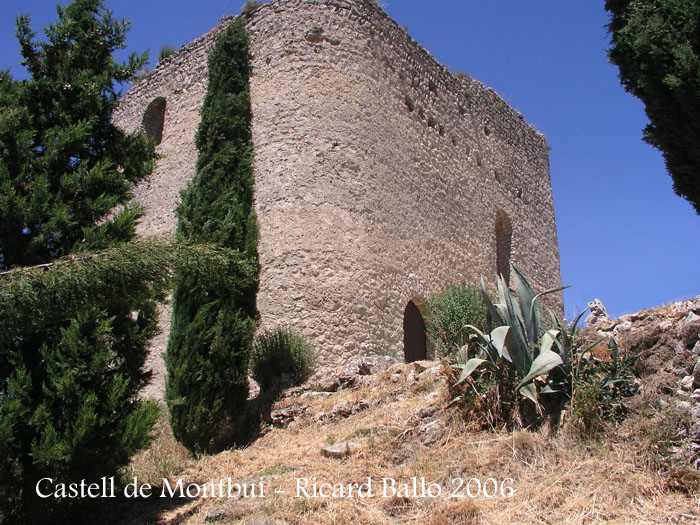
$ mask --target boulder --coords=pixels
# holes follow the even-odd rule
[[[335,392],[340,386],[340,382],[338,378],[334,377],[326,376],[318,381],[317,385],[318,389],[322,392]]]

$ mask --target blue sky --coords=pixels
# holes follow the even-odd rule
[[[492,0],[484,2],[461,0],[386,0],[384,9],[439,61],[453,69],[464,71],[494,89],[545,135],[551,148],[550,158],[563,283],[575,285],[565,292],[567,316],[585,307],[588,301],[599,296],[613,317],[700,293],[700,219],[687,202],[674,194],[660,153],[641,141],[641,131],[646,123],[643,104],[620,88],[616,68],[607,62],[608,37],[604,26],[608,20],[601,0]],[[133,26],[128,40],[129,50],[150,50],[154,58],[162,44],[183,45],[210,29],[222,15],[236,14],[244,0],[150,0],[114,0],[107,3],[119,18],[131,19]],[[17,13],[30,13],[35,31],[55,19],[55,0],[2,0],[0,7],[0,68],[10,67],[19,78],[19,48],[14,37],[14,20]]]

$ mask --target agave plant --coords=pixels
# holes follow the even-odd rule
[[[468,344],[460,349],[455,367],[461,369],[461,374],[455,384],[460,384],[480,368],[495,368],[507,366],[520,381],[514,388],[534,403],[538,413],[550,413],[553,430],[558,429],[561,411],[573,402],[574,391],[586,368],[594,362],[590,351],[604,339],[595,341],[580,349],[576,349],[575,340],[576,328],[585,311],[581,312],[569,326],[549,309],[554,328],[545,330],[541,326],[538,299],[543,296],[569,287],[558,287],[536,294],[527,280],[518,269],[511,264],[518,298],[509,289],[500,275],[497,283],[498,293],[498,303],[493,303],[481,279],[481,291],[489,313],[488,335],[471,325],[464,326],[475,334],[480,350],[477,356],[468,359]],[[598,387],[602,392],[618,384],[622,390],[628,390],[633,378],[618,361],[619,352],[615,339],[611,339],[609,345],[612,362],[600,369],[604,371],[602,382]],[[544,381],[534,382],[538,377],[546,377]]]
[[[497,284],[499,303],[493,303],[481,278],[481,291],[488,309],[490,320],[489,326],[490,334],[485,334],[473,325],[465,325],[477,335],[481,350],[480,355],[455,365],[463,370],[457,382],[462,382],[481,366],[496,366],[502,361],[513,367],[518,374],[522,378],[516,389],[538,405],[537,391],[533,382],[536,378],[549,372],[555,368],[564,365],[569,357],[558,340],[561,330],[549,329],[539,338],[540,329],[539,310],[536,303],[541,296],[563,290],[568,286],[553,288],[536,294],[527,280],[517,268],[511,264],[518,298],[509,290],[502,276],[498,278]],[[466,351],[460,354],[466,357]],[[492,325],[497,326],[491,330]]]

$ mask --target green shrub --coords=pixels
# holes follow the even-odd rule
[[[167,246],[150,243],[132,243],[123,247],[74,259],[61,259],[42,267],[16,270],[0,278],[0,523],[59,523],[78,512],[77,506],[91,502],[66,498],[39,498],[33,487],[44,476],[64,483],[96,482],[103,476],[115,476],[133,454],[148,443],[150,430],[157,417],[156,405],[138,400],[139,390],[150,380],[150,373],[143,370],[150,340],[157,331],[156,301],[163,299],[169,275]]]
[[[599,361],[592,358],[572,378],[572,395],[569,407],[566,424],[568,429],[580,436],[589,438],[596,437],[612,426],[620,422],[627,412],[623,401],[635,393],[634,379],[631,373],[631,361],[626,357],[620,357],[616,349],[616,343],[611,339],[612,360],[608,361]]]
[[[630,426],[632,439],[634,439],[640,452],[640,459],[646,458],[650,467],[661,472],[679,471],[694,472],[697,459],[694,455],[692,434],[693,420],[692,412],[679,409],[678,405],[673,403],[661,409],[657,407],[647,407],[643,412],[633,419]],[[676,478],[673,483],[674,488],[681,488],[683,480]],[[689,470],[689,463],[694,466]]]
[[[566,427],[577,435],[584,437],[594,437],[601,434],[609,425],[608,402],[604,392],[600,387],[603,378],[593,370],[592,373],[583,375],[579,380],[573,394],[570,412],[567,415]]]
[[[464,327],[469,324],[486,331],[486,306],[479,287],[463,283],[446,285],[438,292],[429,296],[426,305],[426,330],[438,357],[447,357],[453,355],[469,341],[469,331]]]
[[[289,327],[285,327],[264,332],[254,343],[251,359],[251,369],[253,377],[264,391],[279,385],[282,376],[286,374],[295,386],[300,384],[311,375],[315,359],[315,351],[310,342],[301,334]]]
[[[166,399],[170,410],[173,435],[192,452],[215,452],[233,444],[243,428],[240,420],[247,406],[249,355],[256,328],[256,296],[258,287],[257,224],[253,203],[253,169],[249,83],[250,67],[249,39],[243,19],[237,18],[218,36],[208,62],[209,84],[201,111],[201,119],[195,140],[199,153],[196,174],[182,195],[182,202],[178,210],[178,238],[194,246],[209,244],[229,251],[228,264],[222,267],[218,275],[195,268],[181,267],[174,273],[173,312],[166,361],[167,370]]]

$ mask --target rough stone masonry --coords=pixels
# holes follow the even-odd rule
[[[464,74],[452,75],[379,8],[361,0],[276,0],[259,8],[248,18],[254,64],[251,85],[256,178],[255,195],[260,231],[261,282],[258,300],[262,329],[289,324],[311,339],[320,352],[321,366],[337,366],[358,355],[393,353],[403,358],[405,346],[430,354],[425,338],[420,326],[425,296],[447,282],[478,281],[480,274],[493,285],[497,269],[506,273],[511,259],[538,290],[561,285],[558,248],[546,140],[492,90]],[[197,155],[194,139],[207,82],[207,55],[217,35],[231,20],[225,18],[212,30],[162,62],[123,97],[113,119],[127,131],[142,128],[159,143],[158,152],[163,156],[151,177],[137,188],[135,197],[147,210],[137,229],[142,236],[170,236],[176,228],[175,208],[181,191],[194,172]],[[155,345],[155,356],[165,350],[166,332]],[[410,302],[419,313],[408,318]],[[166,308],[161,326],[170,326]]]

